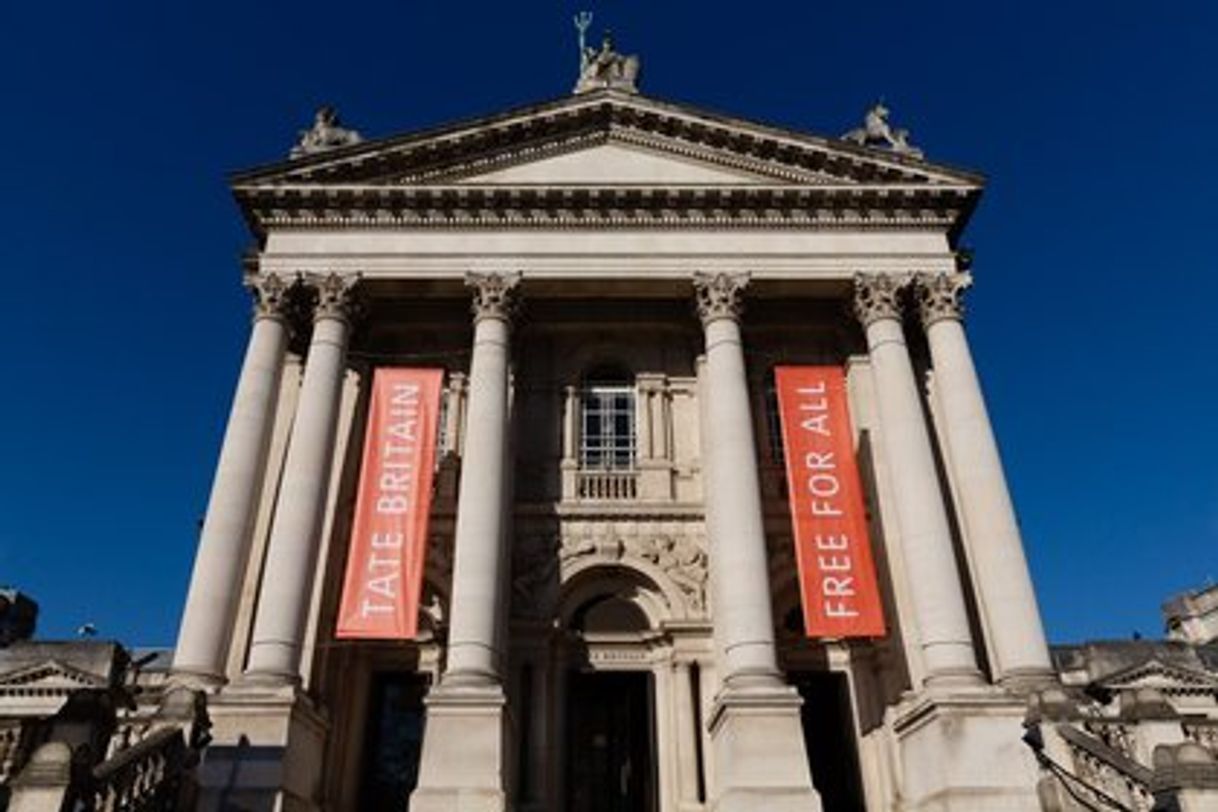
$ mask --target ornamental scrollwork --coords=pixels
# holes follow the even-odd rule
[[[971,275],[964,273],[948,274],[938,273],[936,274],[919,274],[915,279],[914,289],[920,317],[924,327],[928,328],[936,322],[947,319],[961,321],[964,313],[963,293],[972,283]]]
[[[715,320],[724,319],[739,320],[743,309],[743,294],[749,283],[749,274],[745,272],[735,273],[719,272],[715,273],[697,272],[693,277],[697,311],[704,326]]]
[[[902,297],[909,280],[907,276],[881,273],[856,274],[854,281],[854,294],[853,303],[855,314],[860,323],[865,327],[881,319],[901,319],[903,306]]]
[[[465,285],[473,291],[473,296],[471,308],[476,321],[486,318],[493,318],[506,321],[511,319],[519,303],[518,289],[521,278],[520,272],[506,273],[487,273],[471,272],[466,275]]]

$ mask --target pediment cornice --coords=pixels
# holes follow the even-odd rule
[[[1097,685],[1107,691],[1116,691],[1140,688],[1156,688],[1168,694],[1195,693],[1212,693],[1218,690],[1218,676],[1208,672],[1190,669],[1168,664],[1155,658],[1106,676],[1096,681]]]
[[[958,228],[974,206],[981,189],[980,176],[901,155],[735,119],[650,99],[608,91],[560,100],[467,123],[359,144],[234,175],[233,190],[256,232],[277,227],[580,226],[729,226],[835,225]],[[480,175],[606,144],[614,144],[739,174],[739,182],[674,186],[670,185],[534,183],[520,185],[479,181]]]
[[[82,688],[106,687],[107,683],[105,679],[53,659],[0,674],[0,696],[24,696],[55,695]]]

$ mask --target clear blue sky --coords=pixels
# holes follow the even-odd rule
[[[1211,2],[1108,3],[770,3],[605,0],[587,3],[627,50],[643,56],[643,89],[648,94],[832,136],[855,125],[867,105],[881,95],[931,159],[985,171],[990,186],[965,240],[978,251],[969,329],[1005,457],[1050,635],[1055,641],[1158,632],[1160,599],[1218,576],[1218,354],[1218,230],[1214,225],[1218,5]],[[69,635],[84,620],[132,644],[171,644],[249,319],[236,258],[249,240],[225,186],[225,172],[280,158],[320,102],[335,102],[348,122],[373,138],[558,96],[570,89],[576,60],[571,15],[580,5],[564,2],[73,2],[0,5],[0,79],[6,111],[0,129],[0,246],[6,350],[0,357],[0,581],[20,586],[41,602],[43,636]]]

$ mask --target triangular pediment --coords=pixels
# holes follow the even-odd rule
[[[643,97],[606,91],[563,99],[499,115],[411,134],[374,140],[241,173],[234,178],[238,188],[253,184],[354,185],[392,186],[445,183],[505,185],[570,184],[596,186],[630,184],[737,185],[741,184],[947,186],[979,187],[982,179],[977,175],[884,150],[737,119]]]
[[[59,693],[90,687],[105,687],[107,682],[104,678],[72,667],[56,660],[42,662],[0,674],[0,694]]]
[[[905,228],[940,228],[953,235],[962,229],[981,194],[981,176],[890,151],[732,118],[635,95],[602,90],[463,123],[341,147],[240,173],[232,177],[233,191],[252,229],[349,227],[374,228],[478,227],[509,228],[636,225],[645,228],[734,226]]]
[[[1097,681],[1098,685],[1107,691],[1116,691],[1143,688],[1153,688],[1168,693],[1218,690],[1218,676],[1208,672],[1186,668],[1165,663],[1157,659],[1151,659],[1135,666],[1111,674]]]
[[[476,171],[463,177],[459,173],[445,178],[458,184],[557,185],[599,186],[660,184],[699,185],[730,185],[772,183],[776,178],[771,174],[739,168],[726,168],[703,160],[664,153],[656,150],[608,142],[548,157],[501,165],[484,172]]]

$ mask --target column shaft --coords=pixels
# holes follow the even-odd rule
[[[248,558],[254,517],[257,510],[289,332],[282,313],[282,301],[286,287],[277,277],[267,276],[257,284],[258,307],[236,389],[212,487],[174,655],[173,672],[213,685],[222,682],[244,571]]]
[[[856,283],[856,306],[865,328],[876,393],[885,458],[892,477],[892,492],[897,514],[907,576],[927,672],[926,683],[953,681],[974,683],[980,681],[957,563],[929,436],[900,317],[899,296],[904,285],[887,276],[874,275],[859,278]]]
[[[750,812],[759,808],[775,812],[820,812],[821,805],[811,780],[800,723],[798,694],[784,683],[777,666],[765,535],[747,378],[738,317],[746,274],[696,274],[694,284],[706,341],[706,357],[700,394],[702,423],[700,427],[716,649],[723,682],[706,724],[711,732],[718,785],[708,807],[721,812]]]
[[[508,405],[509,318],[506,307],[483,307],[477,313],[469,379],[468,411],[457,510],[451,608],[446,683],[497,684],[500,678],[498,626],[501,613],[506,612],[503,565],[504,560]]]
[[[706,341],[701,436],[710,571],[714,601],[714,615],[725,687],[755,679],[764,684],[780,684],[775,649],[766,547],[755,448],[742,343],[737,312],[746,278],[720,275],[704,281],[698,291]]]
[[[344,307],[352,281],[333,276],[322,283],[322,299],[315,314],[313,333],[308,352],[297,411],[291,433],[263,571],[246,677],[277,682],[293,682],[299,679],[300,656],[318,553],[327,488],[330,476],[338,410],[345,363],[349,326]],[[338,297],[341,301],[328,301],[329,296]]]
[[[969,278],[962,274],[951,277],[943,275],[919,279],[919,296],[935,377],[935,388],[950,465],[954,473],[969,554],[972,559],[977,591],[992,645],[996,675],[1004,682],[1043,679],[1053,673],[1043,627],[1015,513],[996,442],[962,322],[959,297]]]

